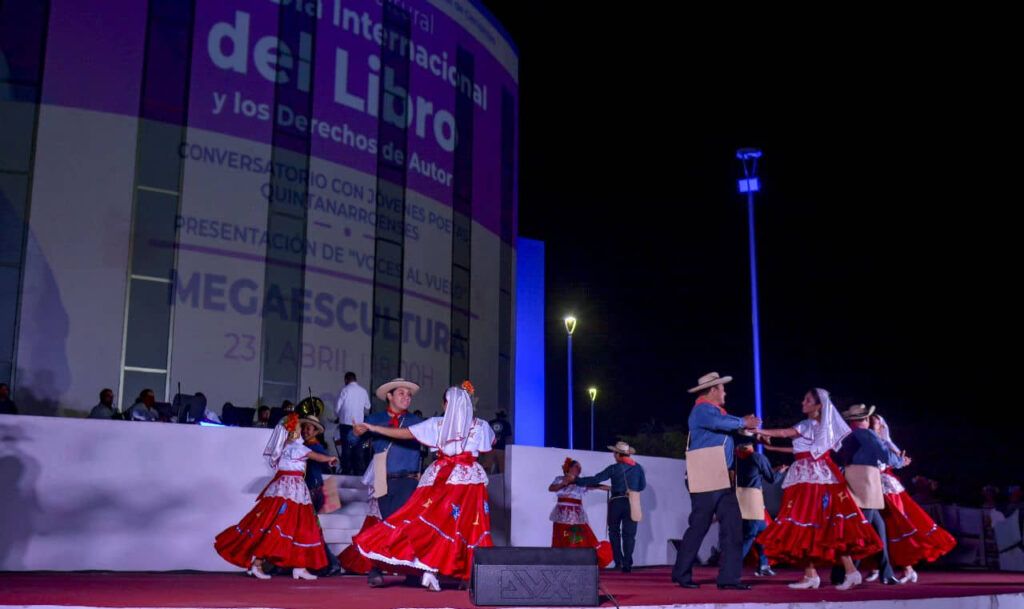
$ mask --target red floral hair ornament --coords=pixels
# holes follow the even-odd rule
[[[298,425],[299,419],[297,413],[293,412],[287,415],[283,424],[284,428],[290,433],[293,433],[296,429]]]
[[[475,394],[475,389],[472,383],[468,380],[464,380],[461,385],[461,388],[466,391],[472,396]]]

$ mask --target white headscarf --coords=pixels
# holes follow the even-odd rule
[[[445,396],[447,404],[440,431],[437,450],[449,455],[456,455],[464,452],[470,432],[474,424],[473,408],[471,398],[468,392],[461,388],[452,386],[447,389]]]
[[[816,387],[814,390],[822,407],[818,423],[814,428],[814,436],[811,446],[810,451],[815,460],[831,450],[836,452],[841,446],[843,439],[851,433],[851,429],[831,401],[829,391]]]
[[[879,432],[878,434],[880,438],[889,450],[898,455],[901,454],[901,451],[891,438],[891,434],[889,426],[882,416],[877,414],[875,415],[879,422]]]
[[[287,418],[286,416],[276,425],[266,446],[263,453],[269,465],[276,469],[283,453],[283,449],[289,438],[290,432],[284,427],[284,423]]]

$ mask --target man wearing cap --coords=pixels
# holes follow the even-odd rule
[[[353,445],[357,442],[356,437],[368,433],[372,434],[372,445],[374,456],[375,496],[377,500],[382,519],[386,519],[403,506],[416,489],[420,472],[420,443],[415,440],[393,440],[381,435],[359,430],[366,430],[364,426],[354,426],[349,439]],[[423,421],[421,417],[409,412],[412,397],[419,389],[419,385],[401,378],[396,378],[378,387],[375,393],[377,398],[387,402],[387,410],[368,415],[364,422],[374,425],[407,428]],[[383,584],[382,572],[375,567],[368,573],[368,583],[372,588]]]
[[[314,513],[318,513],[325,503],[323,474],[326,469],[326,464],[309,459],[307,463],[305,475],[305,482],[309,490]],[[324,433],[325,429],[314,414],[307,414],[299,419],[300,431],[304,444],[314,452],[321,454],[327,457],[331,456],[319,441],[318,436]],[[318,576],[329,576],[341,572],[340,561],[328,547],[326,541],[322,539],[328,563],[326,568],[313,572]]]
[[[685,588],[699,588],[692,578],[692,571],[700,547],[715,515],[718,519],[721,556],[717,585],[719,589],[746,590],[750,587],[740,582],[742,562],[742,518],[735,490],[730,483],[724,488],[701,492],[690,491],[691,507],[688,527],[683,537],[672,573],[672,581]],[[731,471],[734,461],[734,444],[731,434],[743,429],[756,429],[761,421],[752,413],[741,418],[727,414],[724,406],[726,393],[724,385],[733,379],[729,376],[721,377],[716,371],[700,377],[696,386],[687,392],[699,394],[688,418],[689,433],[688,452],[721,447],[724,452],[725,467]]]
[[[624,573],[630,573],[633,562],[633,556],[637,526],[631,515],[629,491],[641,492],[646,488],[644,469],[631,458],[636,451],[625,442],[621,441],[607,448],[613,452],[615,462],[594,476],[577,478],[575,484],[582,487],[594,487],[606,480],[612,481],[607,512],[607,520],[615,564]]]
[[[882,493],[880,464],[887,464],[893,467],[902,467],[902,457],[889,451],[876,433],[870,429],[870,417],[876,408],[857,403],[841,413],[853,432],[846,436],[834,458],[835,463],[844,469],[847,485],[868,522],[884,542],[878,565],[881,583],[891,585],[901,583],[895,577],[889,560],[887,531],[880,511],[885,507]],[[843,582],[845,570],[839,566],[833,568],[831,579],[833,583]]]

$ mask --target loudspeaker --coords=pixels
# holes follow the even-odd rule
[[[488,547],[475,550],[471,578],[471,599],[474,604],[488,606],[502,605],[531,606],[599,606],[597,557],[595,549],[520,547]]]

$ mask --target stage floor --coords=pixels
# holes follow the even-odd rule
[[[402,585],[402,578],[388,578],[385,588],[369,589],[363,576],[326,577],[316,581],[298,581],[279,575],[268,581],[258,581],[241,574],[186,572],[154,573],[97,572],[0,572],[0,606],[150,607],[231,608],[336,608],[380,609],[402,607],[473,607],[468,592],[447,585],[440,594]],[[685,590],[670,582],[668,567],[639,568],[629,575],[607,570],[601,574],[602,594],[609,593],[621,607],[658,607],[686,605],[723,606],[757,605],[781,603],[807,607],[822,603],[875,601],[873,607],[1024,607],[1024,573],[921,571],[919,583],[893,587],[868,583],[848,592],[835,591],[830,585],[814,591],[791,591],[786,584],[799,578],[797,571],[781,571],[777,577],[744,579],[756,587],[750,591],[717,591],[714,582],[715,570],[698,568],[695,579],[703,586],[698,590]],[[615,602],[604,596],[602,607],[615,607]],[[937,602],[933,599],[960,599],[955,601]]]

